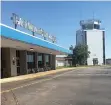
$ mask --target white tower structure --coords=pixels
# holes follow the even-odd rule
[[[91,20],[81,20],[80,23],[81,29],[77,30],[76,33],[76,45],[80,44],[84,44],[88,45],[88,51],[90,51],[90,56],[87,60],[87,65],[96,65],[94,64],[100,65],[105,64],[105,30],[100,28],[101,22],[102,21],[98,20],[93,19]]]

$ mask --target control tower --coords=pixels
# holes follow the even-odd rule
[[[83,44],[88,45],[88,49],[91,53],[90,52],[90,56],[87,60],[87,65],[101,65],[105,64],[105,30],[103,29],[101,29],[101,21],[99,20],[94,19],[90,20],[81,20],[80,23],[80,29],[76,31],[76,45],[81,44]]]

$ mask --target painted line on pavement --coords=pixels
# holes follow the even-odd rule
[[[4,83],[15,82],[25,80],[36,78],[41,77],[52,74],[55,74],[59,72],[71,70],[76,69],[74,68],[67,68],[69,69],[64,68],[66,69],[54,70],[44,72],[40,72],[38,73],[25,75],[14,77],[2,79],[0,79],[1,80],[0,83]]]
[[[0,92],[1,94],[4,93],[10,92],[10,91],[22,88],[32,85],[39,83],[40,83],[51,80],[55,78],[59,77],[66,74],[66,73],[73,72],[73,70],[66,72],[53,77],[48,79],[40,80],[39,81],[28,84],[24,85],[14,88],[6,90]]]

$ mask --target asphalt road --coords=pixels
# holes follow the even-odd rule
[[[1,94],[2,105],[111,105],[111,68],[95,67],[97,68],[90,68],[75,70],[73,70],[66,72],[59,73],[55,75],[52,75],[44,77],[45,78],[34,79],[27,81],[17,82],[4,84],[3,83],[1,89],[5,92]],[[6,90],[11,90],[7,92]]]

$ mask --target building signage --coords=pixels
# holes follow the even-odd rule
[[[40,28],[38,28],[32,24],[28,21],[25,20],[21,18],[17,15],[14,13],[13,12],[11,19],[12,19],[15,26],[15,29],[18,25],[29,30],[34,33],[33,34],[33,35],[36,34],[42,35],[43,36],[45,40],[49,40],[53,42],[54,44],[56,41],[56,37],[51,35],[50,35],[42,29]]]

